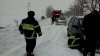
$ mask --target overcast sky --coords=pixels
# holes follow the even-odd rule
[[[30,2],[30,8],[31,10],[34,10],[41,13],[44,13],[44,12],[47,6],[53,6],[53,8],[55,8],[55,9],[60,9],[60,10],[68,10],[68,8],[70,7],[71,4],[73,4],[73,2],[74,0],[0,0],[0,16],[5,16],[6,15],[6,16],[9,16],[9,15],[16,15],[16,14],[20,14],[26,11],[27,12],[27,6],[29,5],[27,3]],[[42,12],[39,11],[42,11]],[[15,13],[17,13],[15,14]],[[11,13],[10,12],[11,12]],[[10,13],[10,14],[9,14]]]
[[[68,10],[69,6],[74,3],[71,3],[75,0],[40,0],[42,1],[38,0],[29,0],[27,1],[31,1],[32,6],[31,4],[31,6],[36,7],[40,7],[40,8],[48,6],[50,6],[50,5],[54,7],[55,9]]]
[[[72,3],[73,5],[73,1],[75,0],[40,0],[42,1],[38,0],[26,0],[31,3],[30,7],[32,7],[30,9],[38,12],[42,14],[43,15],[45,15],[45,13],[44,13],[46,8],[49,6],[51,6],[55,9],[63,10],[64,11],[69,9],[67,8],[69,8]],[[39,14],[38,13],[38,15],[39,15]]]
[[[13,19],[17,19],[22,18],[27,16],[27,14],[28,8],[27,10],[28,2],[32,3],[30,5],[30,9],[35,11],[36,13],[36,17],[40,17],[41,15],[45,15],[45,11],[46,7],[51,6],[53,6],[53,8],[63,10],[68,10],[68,8],[69,8],[72,3],[73,5],[73,1],[75,0],[0,0],[0,19],[1,17],[0,21],[2,19],[8,19],[12,18]]]

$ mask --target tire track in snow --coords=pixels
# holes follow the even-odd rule
[[[52,26],[52,28],[50,28],[50,30],[48,30],[49,31],[47,35],[48,36],[47,39],[45,39],[46,40],[40,43],[39,45],[37,45],[36,49],[35,49],[35,52],[34,52],[36,56],[40,56],[40,54],[43,54],[43,55],[41,55],[41,56],[44,56],[45,55],[45,56],[50,56],[51,54],[50,54],[52,50],[47,50],[53,48],[54,45],[55,45],[56,42],[55,41],[57,41],[58,37],[57,35],[62,35],[60,34],[61,33],[60,31],[61,31],[62,26],[56,26],[56,27],[55,26]],[[50,53],[47,52],[50,52]],[[59,28],[59,27],[61,27]],[[60,31],[59,31],[60,30]],[[45,38],[45,37],[44,37]],[[52,46],[53,45],[53,46]]]
[[[16,51],[21,49],[24,50],[23,48],[24,47],[25,49],[24,45],[25,47],[25,43],[26,42],[22,43],[19,45],[11,49],[7,52],[1,55],[2,56],[9,56],[10,55],[11,56],[11,53],[15,53],[15,54],[19,51]],[[45,30],[47,32],[49,28],[53,27],[51,25],[47,27],[41,29],[43,32]],[[20,37],[24,39],[23,35],[22,37],[21,35]],[[43,37],[38,37],[41,38]],[[19,37],[18,36],[18,38],[19,38]],[[24,51],[24,52],[25,52],[26,51]],[[12,54],[12,56],[13,56],[13,55]]]

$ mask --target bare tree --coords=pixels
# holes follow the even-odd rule
[[[83,15],[85,11],[90,10],[88,11],[90,11],[99,9],[100,12],[100,1],[100,0],[75,0],[73,5],[71,5],[71,7],[69,9],[71,14],[74,15]],[[85,7],[85,10],[84,9]]]
[[[79,15],[83,15],[84,9],[83,11],[84,5],[85,0],[76,0],[77,5],[79,13]]]
[[[91,11],[97,9],[99,9],[100,7],[99,4],[100,6],[100,0],[86,0],[87,8]],[[98,6],[99,8],[97,8]]]
[[[72,11],[72,14],[75,15],[83,15],[84,9],[83,11],[85,1],[83,0],[75,0],[73,5],[70,7],[70,11]]]
[[[100,12],[100,0],[98,0],[98,4],[99,10]]]
[[[70,17],[73,13],[70,11],[65,11],[64,14],[65,15],[68,17]]]

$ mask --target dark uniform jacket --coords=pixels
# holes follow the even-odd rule
[[[92,36],[87,38],[88,40],[92,40],[92,41],[96,39],[100,39],[99,35],[100,37],[100,14],[96,13],[92,14],[91,12],[90,14],[86,15],[83,20],[82,27],[85,29],[83,30],[85,35],[90,36]]]
[[[21,34],[25,34],[23,35],[28,39],[36,38],[38,33],[38,36],[41,36],[42,35],[41,31],[40,26],[37,21],[36,21],[34,17],[28,17],[25,19],[23,19],[19,27],[19,30]]]

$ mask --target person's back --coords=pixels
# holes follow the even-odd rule
[[[25,19],[23,19],[19,27],[19,30],[21,34],[24,34],[26,42],[26,48],[27,56],[33,55],[34,56],[33,54],[32,54],[34,49],[36,45],[36,41],[37,35],[38,33],[38,36],[41,36],[42,34],[40,26],[37,21],[36,21],[34,17],[35,13],[34,11],[29,11],[28,13],[28,17]]]
[[[85,50],[84,55],[87,55],[88,52],[90,52],[90,56],[94,56],[95,54],[96,43],[98,36],[97,38],[98,30],[100,33],[100,27],[99,26],[100,20],[100,16],[98,12],[99,11],[94,10],[96,11],[92,11],[91,13],[84,17],[82,25],[84,29],[83,32],[84,30],[84,34],[86,37],[85,41],[86,39],[85,43],[86,45],[85,46]]]
[[[82,26],[84,29],[85,32],[86,30],[85,34],[92,34],[96,33],[96,31],[100,30],[99,23],[100,25],[100,16],[98,12],[91,12],[91,13],[85,16],[83,21]]]
[[[40,25],[38,25],[38,22],[33,18],[28,17],[28,18],[22,20],[22,25],[25,25],[23,26],[25,28],[26,26],[28,26],[28,30],[27,29],[23,29],[23,33],[24,33],[25,37],[31,37],[33,33],[33,30],[36,32],[34,33],[35,35],[33,37],[37,37],[36,33],[37,33],[37,31],[40,31],[40,29],[37,30],[34,30],[35,29],[34,27],[35,27]],[[32,26],[34,29],[31,29]],[[33,25],[33,24],[35,24]]]

